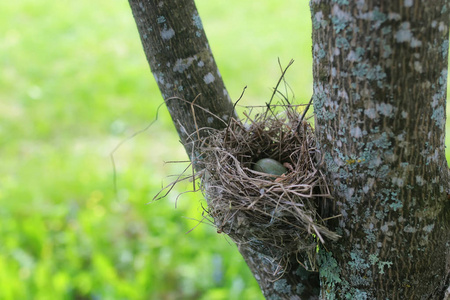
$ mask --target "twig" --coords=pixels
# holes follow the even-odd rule
[[[269,103],[266,103],[267,109],[265,113],[264,119],[265,118],[267,117],[267,113],[269,110],[273,113],[270,107],[271,107],[271,103],[274,97],[277,92],[278,88],[286,73],[288,69],[294,62],[295,61],[291,59],[287,66],[282,73],[280,78],[279,79],[275,87],[271,97]]]
[[[300,120],[299,125],[301,122],[301,120],[302,122],[306,114],[309,109],[311,104],[312,104],[313,98],[312,96],[311,98],[301,117]]]
[[[225,132],[228,133],[229,127],[232,119],[231,115],[232,116],[236,106],[241,99],[242,99],[246,89],[247,89],[247,86],[245,86],[242,91],[241,95],[240,96],[237,100],[233,105],[232,111],[231,111],[229,115],[230,115],[227,125],[226,130]],[[226,134],[224,139],[224,143],[225,145],[226,141],[228,134]]]
[[[200,138],[197,122],[195,112],[195,108],[194,110],[195,101],[202,95],[200,94],[199,93],[191,103],[191,110],[193,115],[193,119],[197,134],[198,140],[200,140]]]
[[[158,119],[159,110],[162,106],[165,103],[161,103],[158,107],[156,113],[155,119],[151,122],[144,128],[134,133],[118,143],[110,153],[110,157],[113,169],[113,183],[116,200],[118,200],[117,176],[117,172],[115,160],[114,155],[117,150],[126,142],[130,140],[140,134],[148,130]]]

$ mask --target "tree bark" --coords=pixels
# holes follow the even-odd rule
[[[343,214],[342,218],[330,222],[330,226],[344,237],[319,252],[321,299],[443,299],[450,280],[449,236],[450,209],[447,194],[449,177],[444,152],[449,8],[446,0],[382,0],[374,1],[340,0],[312,0],[314,75],[314,103],[317,135],[325,161],[324,170],[334,191],[336,207],[323,207],[323,217]],[[193,1],[129,0],[138,28],[147,58],[181,139],[193,163],[202,158],[196,148],[198,139],[209,134],[207,130],[196,133],[199,128],[223,129],[229,116],[236,116],[214,60]],[[317,299],[319,295],[319,274],[307,272],[301,265],[302,257],[285,257],[286,265],[281,267],[262,245],[261,252],[242,243],[238,248],[252,271],[267,299]]]
[[[314,103],[316,122],[316,131],[325,160],[324,170],[333,189],[337,206],[328,213],[344,215],[337,221],[330,224],[343,238],[320,252],[321,299],[444,299],[445,290],[449,287],[449,257],[450,209],[447,194],[449,178],[445,154],[445,113],[447,78],[449,4],[444,0],[421,1],[405,0],[351,1],[312,0],[314,76]]]
[[[197,148],[199,139],[208,135],[208,130],[201,130],[197,136],[197,129],[206,128],[223,129],[227,124],[228,117],[237,117],[213,57],[198,13],[193,0],[175,0],[167,1],[145,0],[129,0],[146,56],[153,74],[168,108],[181,140],[191,160],[199,172],[196,162],[202,158]],[[289,263],[281,268],[277,263],[282,255],[272,256],[265,251],[258,251],[242,244],[238,248],[258,282],[264,295],[268,299],[317,299],[319,292],[318,274],[306,271],[297,261],[295,257],[284,257]]]

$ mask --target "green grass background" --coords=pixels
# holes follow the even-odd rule
[[[185,160],[186,156],[180,144],[166,109],[162,108],[157,122],[148,130],[125,143],[115,154],[118,194],[114,193],[113,170],[109,154],[119,142],[148,125],[153,119],[162,100],[146,61],[127,1],[94,1],[21,0],[0,1],[0,299],[263,299],[257,284],[233,244],[211,226],[202,224],[185,234],[198,224],[202,211],[200,194],[184,194],[177,198],[189,186],[181,185],[164,200],[147,205],[164,184],[185,167],[181,164],[165,164],[164,161]],[[233,0],[225,1],[198,0],[197,4],[216,59],[230,94],[235,101],[245,85],[249,86],[241,104],[265,104],[280,74],[277,57],[285,66],[291,58],[296,61],[286,76],[299,102],[308,100],[312,91],[311,30],[308,0],[266,1],[262,2]]]

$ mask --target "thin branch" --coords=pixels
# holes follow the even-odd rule
[[[289,68],[294,62],[295,61],[291,59],[287,66],[282,73],[280,78],[279,79],[275,87],[271,97],[269,103],[266,103],[266,105],[268,109],[266,110],[265,117],[267,116],[267,111],[271,111],[273,115],[273,113],[270,107],[271,107],[271,104],[274,97],[277,92],[278,88],[286,73]]]

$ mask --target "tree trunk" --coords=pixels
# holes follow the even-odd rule
[[[321,251],[320,266],[323,299],[443,299],[445,290],[449,285],[449,256],[450,210],[447,196],[448,182],[448,169],[445,157],[445,108],[446,102],[449,8],[446,0],[421,1],[405,0],[355,1],[312,0],[314,76],[314,103],[316,122],[316,131],[325,160],[324,170],[333,188],[337,206],[331,214],[341,213],[343,217],[331,225],[343,237],[336,243],[327,246],[328,251]]]
[[[320,262],[321,299],[442,299],[449,284],[449,203],[447,199],[448,173],[444,152],[449,7],[445,0],[381,0],[377,1],[335,0],[312,0],[314,75],[314,105],[316,117],[316,130],[325,162],[324,170],[334,191],[336,207],[323,207],[324,217],[342,214],[342,218],[328,224],[343,236],[337,243],[327,243],[327,249],[320,249]],[[129,0],[148,61],[181,139],[193,163],[201,158],[196,148],[198,139],[209,134],[207,130],[196,133],[198,128],[224,128],[229,117],[236,115],[212,56],[194,1]],[[262,247],[260,252],[241,243],[238,248],[254,275],[267,299],[319,299],[319,274],[307,272],[301,265],[302,257],[285,257],[287,264],[281,267]]]

